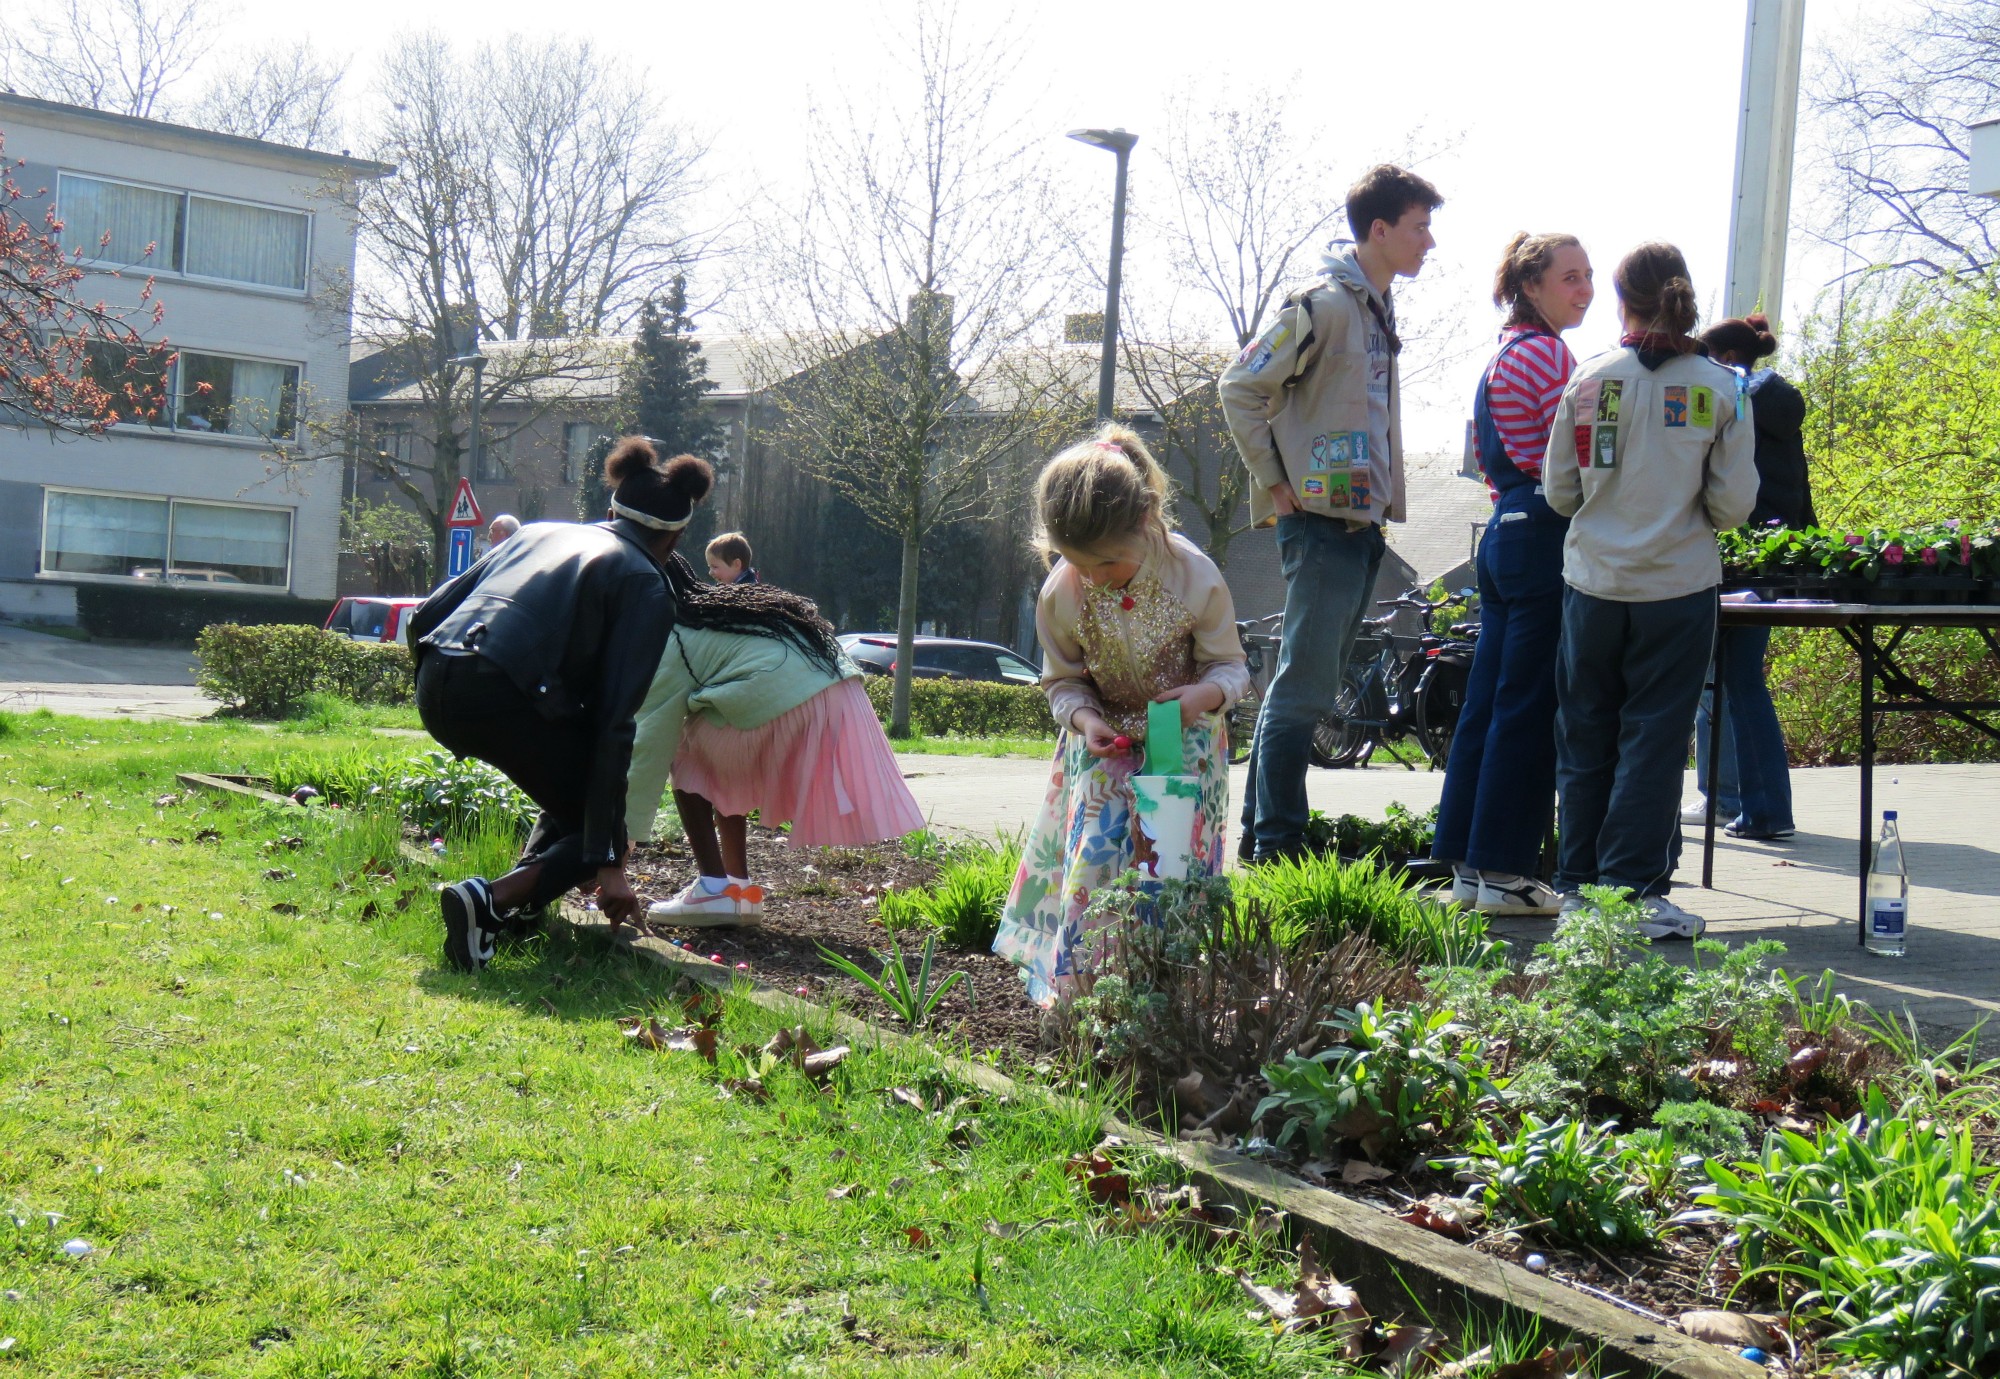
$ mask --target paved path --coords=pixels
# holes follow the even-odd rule
[[[1879,768],[1876,777],[1877,808],[1898,808],[1912,877],[1910,956],[1899,961],[1871,957],[1856,946],[1858,769],[1803,769],[1792,772],[1798,834],[1782,843],[1748,843],[1718,837],[1715,891],[1700,890],[1698,836],[1692,829],[1675,899],[1708,920],[1712,936],[1734,943],[1772,937],[1788,945],[1784,964],[1794,972],[1832,968],[1847,993],[1886,1009],[1905,1007],[1926,1026],[1959,1031],[2000,1012],[2000,765]],[[1039,804],[1048,779],[1045,762],[906,755],[899,758],[919,803],[937,825],[986,835],[1023,828]],[[1391,800],[1425,810],[1438,801],[1442,773],[1375,767],[1364,771],[1312,770],[1307,795],[1316,809],[1378,816]],[[1517,921],[1500,928],[1531,941],[1548,933],[1549,921]],[[1238,767],[1231,780],[1239,800],[1244,775]]]
[[[45,707],[55,712],[85,716],[194,719],[206,716],[219,706],[195,690],[194,658],[191,650],[107,646],[0,624],[0,709],[24,711]]]

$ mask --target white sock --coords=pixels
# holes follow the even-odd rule
[[[728,876],[725,883],[742,887],[748,887],[751,883],[749,877]]]
[[[727,878],[703,875],[697,878],[704,892],[709,895],[719,895],[724,891],[729,883]]]

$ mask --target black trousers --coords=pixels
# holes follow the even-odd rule
[[[540,863],[543,869],[525,905],[531,909],[552,903],[574,887],[595,877],[595,868],[582,861],[582,833],[593,740],[586,719],[549,721],[497,666],[480,656],[453,657],[426,651],[416,679],[416,702],[424,726],[440,744],[458,756],[476,758],[500,770],[538,805],[542,811],[521,855],[520,865]],[[623,851],[622,828],[617,842]]]

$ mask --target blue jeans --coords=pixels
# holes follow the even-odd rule
[[[1350,529],[1345,521],[1301,512],[1277,518],[1277,543],[1287,590],[1278,663],[1259,715],[1246,786],[1244,825],[1259,857],[1302,846],[1309,813],[1305,785],[1313,728],[1338,695],[1348,655],[1365,616],[1385,547],[1381,527],[1372,523]]]
[[[1771,629],[1762,627],[1730,627],[1721,632],[1725,708],[1715,780],[1718,820],[1752,833],[1783,833],[1794,828],[1788,757],[1782,729],[1764,675]],[[1697,778],[1704,790],[1708,783],[1711,695],[1704,690],[1696,721]]]
[[[1590,883],[1626,888],[1641,896],[1667,894],[1680,849],[1679,806],[1688,740],[1714,644],[1718,600],[1713,589],[1674,599],[1635,603],[1603,600],[1568,587],[1564,596],[1562,643],[1557,668],[1557,739],[1560,828],[1557,887],[1567,891]]]
[[[1432,856],[1480,870],[1536,876],[1555,807],[1556,658],[1562,627],[1564,522],[1536,498],[1531,503],[1504,506],[1487,529],[1476,556],[1481,620],[1477,647],[1447,765]]]

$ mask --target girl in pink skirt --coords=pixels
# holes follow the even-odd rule
[[[790,846],[854,846],[900,837],[923,827],[923,817],[906,786],[861,681],[861,670],[842,652],[829,625],[809,600],[767,584],[703,584],[677,555],[669,565],[669,579],[679,603],[676,624],[637,719],[627,801],[627,831],[633,839],[650,839],[663,789],[671,773],[675,805],[701,874],[675,896],[648,908],[649,919],[684,927],[757,924],[765,892],[749,875],[746,816],[755,811],[769,828],[790,822]]]

